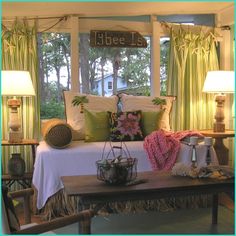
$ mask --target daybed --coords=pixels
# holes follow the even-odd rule
[[[86,122],[79,111],[79,107],[75,107],[71,106],[71,102],[76,94],[67,92],[65,95],[67,122],[71,127],[73,131],[73,140],[70,145],[62,149],[57,149],[52,147],[45,141],[41,141],[40,144],[37,148],[35,166],[34,164],[33,184],[37,192],[37,208],[40,209],[44,208],[49,218],[54,214],[61,214],[57,212],[61,210],[67,213],[69,209],[73,208],[73,212],[76,208],[76,199],[68,200],[64,195],[62,182],[60,176],[97,174],[97,169],[95,164],[97,160],[101,159],[104,147],[105,141],[95,141],[102,136],[91,136],[91,132],[87,132]],[[151,171],[152,169],[150,162],[144,149],[142,140],[136,141],[125,141],[126,144],[131,157],[134,157],[138,159],[137,171]],[[100,98],[91,95],[87,95],[91,102],[84,104],[84,108],[94,110],[99,112],[108,110],[115,113],[118,101],[116,97],[112,97],[107,104],[104,104],[104,100],[98,101]],[[185,144],[181,143],[177,158],[177,162],[182,162],[188,165],[191,165],[191,147]],[[123,109],[131,110],[135,110],[140,106],[148,111],[153,110],[153,106],[150,102],[150,97],[148,101],[150,106],[142,102],[137,101],[137,97],[134,96],[124,95],[126,100],[130,99],[135,102],[132,109],[123,99]],[[169,115],[171,108],[172,100],[168,100],[169,106],[165,108],[166,115],[163,120],[159,120],[159,128],[169,130]],[[198,165],[205,165],[206,146],[202,145],[197,146]],[[218,163],[215,152],[211,148],[212,161],[215,165]],[[106,145],[104,152],[104,156],[106,156],[110,149],[109,145]],[[109,98],[103,98],[107,102]],[[104,127],[100,127],[99,129],[104,129]],[[154,109],[158,109],[155,105]],[[160,111],[160,106],[158,108]]]

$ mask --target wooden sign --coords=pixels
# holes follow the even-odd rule
[[[145,38],[139,33],[135,31],[109,31],[97,30],[94,30],[90,31],[90,46],[93,47],[130,47],[141,48],[145,48],[147,47],[147,43]]]

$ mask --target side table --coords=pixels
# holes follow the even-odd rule
[[[31,187],[32,173],[33,172],[30,172],[26,173],[22,176],[12,176],[8,174],[2,174],[2,181],[6,182],[6,185],[10,187],[14,182],[18,182],[23,188]],[[35,161],[36,152],[36,148],[39,144],[39,142],[37,140],[33,139],[23,139],[21,143],[12,143],[7,140],[2,140],[1,146],[31,146],[32,157],[33,159],[33,164]]]
[[[224,145],[223,140],[224,139],[235,136],[235,131],[233,130],[225,130],[225,132],[213,132],[213,130],[200,130],[199,132],[205,136],[207,137],[211,137],[215,139],[214,145],[213,146],[216,152],[218,159],[220,165],[228,165],[229,163],[229,152],[228,148]]]

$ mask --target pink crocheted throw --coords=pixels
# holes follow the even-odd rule
[[[180,149],[180,140],[184,139],[186,137],[190,136],[194,136],[203,137],[200,133],[196,131],[192,131],[188,130],[175,132],[160,130],[153,132],[147,136],[146,137],[144,141],[144,148],[147,153],[149,159],[153,170],[171,170],[175,163],[177,158],[177,155]]]

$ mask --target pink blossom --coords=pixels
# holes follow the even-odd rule
[[[120,117],[118,117],[118,122],[117,129],[124,135],[129,135],[132,139],[136,134],[140,134],[139,119],[139,117],[135,115],[131,114],[133,113],[128,113],[128,115],[124,114],[120,115]]]

